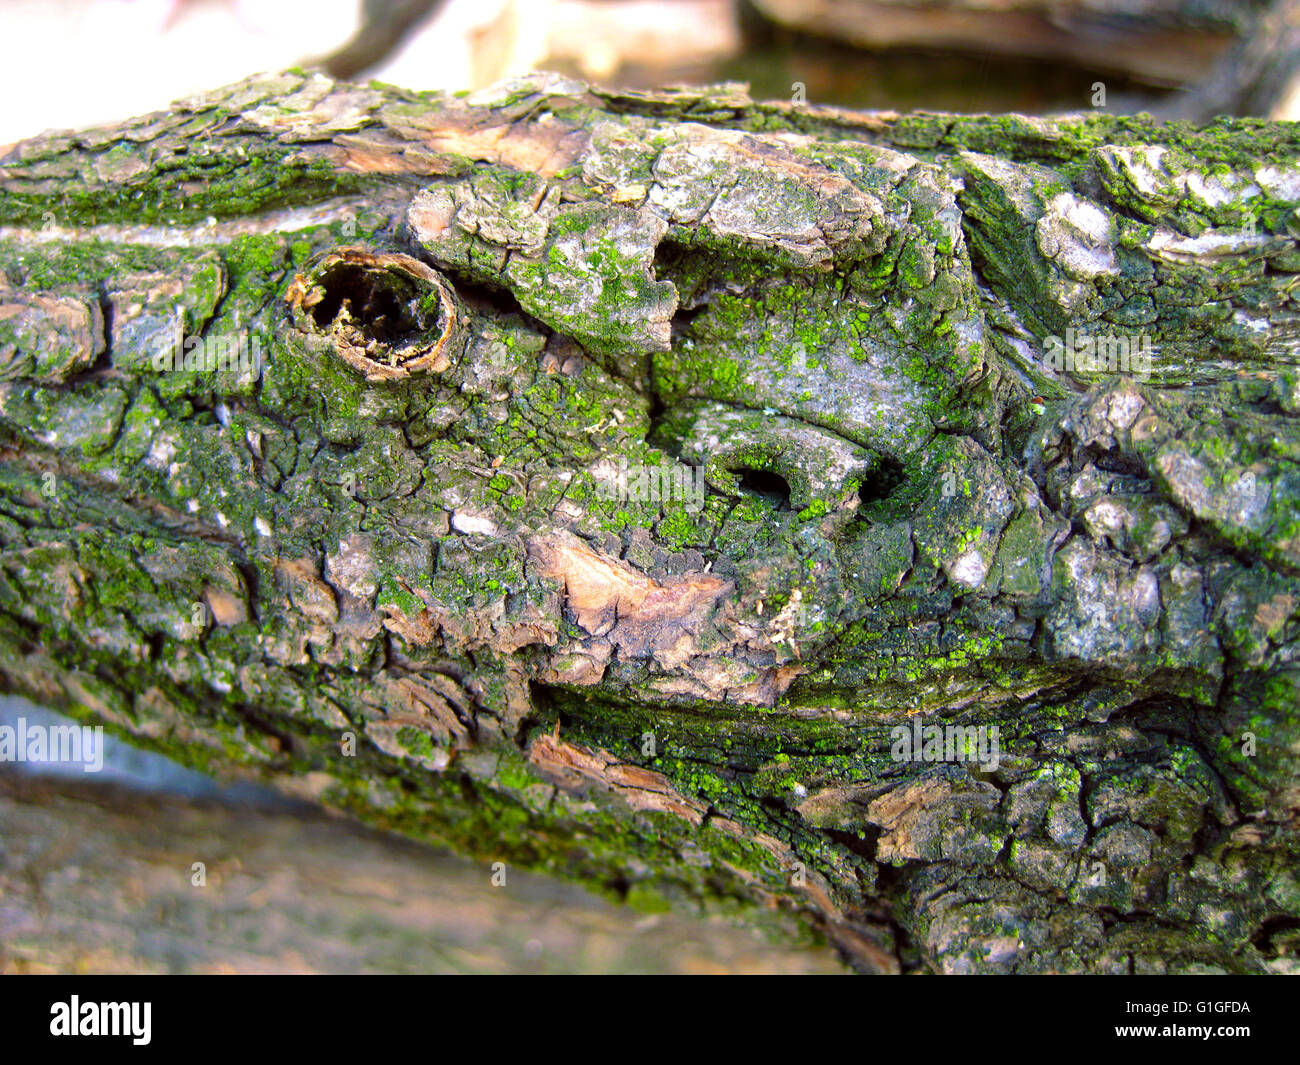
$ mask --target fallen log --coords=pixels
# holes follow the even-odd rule
[[[1224,119],[1201,129],[1138,118],[863,114],[750,99],[736,86],[621,94],[542,74],[472,95],[419,94],[293,72],[250,80],[113,128],[45,134],[0,157],[0,676],[4,685],[203,769],[267,779],[292,794],[483,860],[555,872],[640,905],[804,913],[868,971],[1292,971],[1296,968],[1300,386],[1296,296],[1300,134],[1294,125]]]

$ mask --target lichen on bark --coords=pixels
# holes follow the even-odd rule
[[[1201,129],[1137,118],[861,114],[750,100],[735,86],[620,95],[541,75],[466,97],[358,87],[295,72],[246,82],[113,129],[49,135],[11,147],[0,168],[0,680],[202,767],[261,776],[336,809],[479,857],[557,871],[619,898],[809,916],[862,969],[965,971],[1287,970],[1295,967],[1300,448],[1296,298],[1300,139],[1294,126],[1225,119]],[[897,737],[918,722],[999,736],[996,760],[899,758]],[[202,359],[158,361],[181,338]],[[627,471],[656,490],[624,493]]]

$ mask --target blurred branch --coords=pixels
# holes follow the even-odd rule
[[[446,0],[365,0],[362,13],[362,24],[355,34],[338,50],[310,65],[318,66],[331,76],[343,79],[352,79],[380,64],[392,54],[411,32],[439,9]]]
[[[321,814],[298,814],[142,795],[99,784],[44,780],[0,771],[0,972],[630,972],[840,972],[843,968],[829,948],[769,943],[731,924],[674,914],[646,915],[602,900],[576,886],[510,869],[505,885],[492,887],[487,867]],[[203,883],[196,883],[195,862],[203,863]]]
[[[1277,117],[1277,109],[1293,93],[1300,74],[1300,0],[1277,0],[1259,17],[1253,29],[1219,58],[1206,80],[1189,92],[1175,94],[1158,111],[1161,117],[1201,122],[1222,114],[1246,116]]]
[[[843,42],[874,51],[921,49],[931,51],[1017,57],[1043,62],[1059,62],[1096,72],[1110,72],[1161,87],[1194,82],[1232,40],[1233,29],[1224,23],[1219,7],[1189,0],[1172,0],[1156,6],[1125,0],[1026,0],[1013,4],[991,4],[984,0],[931,0],[923,4],[903,0],[747,0],[764,18],[794,31]],[[1244,10],[1236,18],[1246,22]]]

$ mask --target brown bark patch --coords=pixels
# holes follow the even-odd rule
[[[555,735],[541,734],[528,747],[528,760],[550,780],[569,791],[577,791],[594,786],[616,794],[635,810],[668,812],[699,826],[708,810],[703,804],[681,795],[662,774],[628,763],[621,762],[608,752],[600,749],[592,750],[567,743]]]
[[[563,581],[566,603],[581,627],[593,635],[611,635],[624,651],[646,651],[673,646],[683,632],[696,627],[712,606],[733,587],[730,582],[706,573],[690,573],[659,583],[622,561],[603,554],[570,537],[534,537],[528,544],[529,557],[539,575]]]
[[[312,621],[332,626],[339,618],[337,602],[333,591],[320,577],[315,562],[310,559],[282,560],[276,564],[276,571],[285,584],[292,604],[301,614]]]
[[[547,116],[526,125],[505,124],[482,128],[469,128],[446,126],[430,129],[424,135],[424,143],[434,151],[467,157],[473,160],[503,165],[548,178],[573,165],[586,150],[590,137],[586,131],[575,129]]]
[[[101,310],[92,297],[52,296],[0,289],[0,321],[9,322],[9,334],[19,338],[16,342],[0,345],[0,381],[26,377],[53,382],[62,382],[70,376],[90,368],[104,348],[104,328]]]

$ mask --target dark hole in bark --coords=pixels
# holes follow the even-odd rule
[[[745,468],[733,471],[739,475],[739,489],[756,495],[770,503],[777,510],[790,510],[790,489],[787,481],[775,472]]]
[[[1134,457],[1123,454],[1118,448],[1113,448],[1103,451],[1098,448],[1089,448],[1088,453],[1097,468],[1102,471],[1145,480],[1147,476],[1147,471],[1139,460]]]
[[[418,302],[427,286],[398,271],[385,269],[369,269],[350,263],[339,263],[328,268],[316,281],[325,295],[310,311],[318,328],[327,329],[342,317],[344,323],[349,321],[379,343],[392,344],[427,328]]]
[[[708,309],[706,304],[702,303],[696,306],[679,308],[673,316],[671,323],[671,334],[675,343],[690,334],[692,324],[704,311]]]
[[[1295,949],[1295,945],[1300,945],[1300,919],[1284,916],[1274,916],[1265,919],[1252,940],[1253,945],[1267,957],[1281,956],[1285,944],[1292,944],[1291,949]]]
[[[886,500],[902,483],[904,478],[902,466],[897,460],[885,457],[870,471],[859,487],[858,496],[861,505],[866,506]]]

